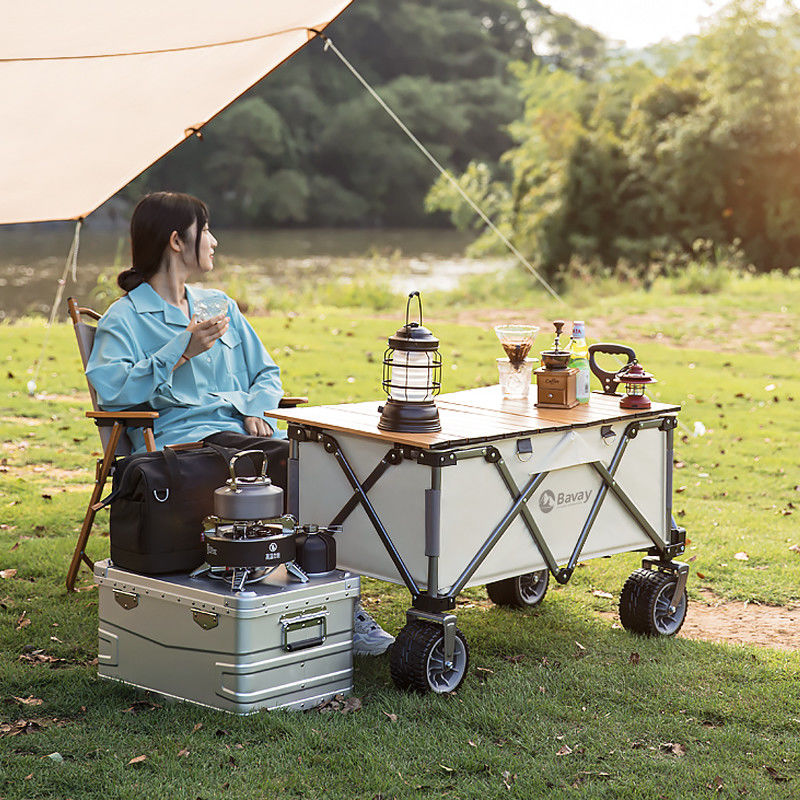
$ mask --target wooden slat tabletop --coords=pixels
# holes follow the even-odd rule
[[[436,398],[442,428],[441,432],[420,434],[384,431],[378,429],[380,400],[348,404],[317,406],[269,411],[269,416],[312,427],[355,434],[394,444],[406,445],[424,449],[440,449],[523,435],[609,423],[633,418],[647,418],[680,411],[680,406],[654,403],[648,411],[633,411],[619,408],[619,398],[593,391],[589,403],[569,409],[549,409],[535,407],[535,387],[528,400],[506,400],[502,396],[498,385],[441,395]]]

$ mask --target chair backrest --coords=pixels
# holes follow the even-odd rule
[[[96,322],[100,319],[101,315],[89,307],[80,307],[74,297],[70,297],[67,302],[69,314],[72,319],[84,373],[93,347],[96,330]],[[116,456],[128,456],[132,451],[132,444],[124,430],[120,437],[116,450]],[[98,431],[104,450],[107,445],[111,434],[111,428],[107,426],[98,426]],[[100,410],[96,391],[87,377],[87,384],[94,411]]]

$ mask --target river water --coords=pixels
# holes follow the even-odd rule
[[[210,282],[224,287],[233,276],[258,278],[261,285],[267,284],[279,291],[282,286],[297,286],[301,281],[347,280],[369,276],[377,280],[385,280],[393,291],[403,293],[413,290],[448,289],[454,287],[462,276],[499,269],[503,262],[469,259],[462,256],[471,236],[451,230],[367,230],[316,229],[312,230],[214,231],[219,243],[215,256],[215,271]],[[0,228],[0,321],[28,314],[48,314],[64,269],[73,231],[72,224],[53,226],[27,226]],[[94,230],[88,226],[82,230],[76,282],[68,275],[62,308],[68,295],[74,295],[87,304],[100,276],[111,277],[129,265],[129,241],[126,231]],[[63,309],[58,316],[64,318]]]

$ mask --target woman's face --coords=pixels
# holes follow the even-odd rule
[[[213,268],[213,255],[218,242],[211,232],[207,223],[205,224],[200,233],[201,239],[198,254],[198,265],[201,272],[210,272]]]
[[[202,273],[207,273],[213,270],[213,257],[214,251],[218,243],[209,228],[207,223],[199,233],[200,237],[199,247],[195,249],[195,239],[198,223],[196,220],[187,233],[186,242],[187,249],[193,256],[196,251],[197,255],[197,268]]]

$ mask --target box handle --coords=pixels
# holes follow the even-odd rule
[[[218,615],[215,613],[201,610],[193,609],[192,613],[194,622],[204,630],[209,630],[218,626]]]
[[[130,610],[138,606],[138,595],[133,592],[127,592],[115,589],[113,591],[114,598],[117,603],[126,610]]]
[[[316,646],[322,644],[327,636],[327,617],[329,613],[326,606],[322,606],[291,614],[287,614],[280,618],[281,632],[281,647],[288,652],[292,652]],[[314,627],[318,629],[317,635],[302,639],[290,639],[289,634],[296,631],[301,631]]]

